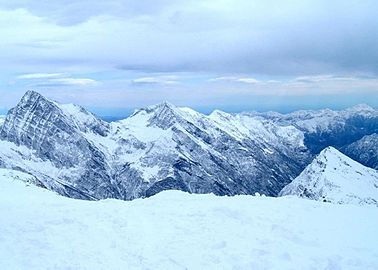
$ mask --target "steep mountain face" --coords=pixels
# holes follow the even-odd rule
[[[112,198],[131,199],[150,196],[167,189],[177,189],[193,193],[213,193],[219,195],[252,194],[258,192],[274,196],[300,172],[308,162],[310,156],[303,144],[303,134],[292,126],[280,126],[268,121],[262,121],[241,115],[232,115],[217,111],[208,117],[187,108],[178,108],[168,103],[164,103],[136,111],[130,118],[109,124],[100,120],[80,107],[73,105],[62,105],[48,100],[35,92],[29,91],[15,108],[10,111],[0,132],[0,166],[24,171],[35,175],[44,186],[70,197],[91,199]]]
[[[290,195],[295,195],[315,200],[343,204],[343,203],[364,204],[370,204],[378,206],[378,171],[364,166],[346,156],[334,148],[328,147],[322,151],[306,169],[295,179],[280,192],[279,196]]]
[[[270,124],[264,125],[257,121],[253,123],[248,119],[244,119],[225,114],[229,119],[222,119],[220,115],[212,115],[208,117],[189,109],[179,109],[170,104],[164,103],[159,105],[140,110],[129,118],[114,124],[111,139],[117,142],[116,149],[112,151],[118,154],[113,163],[116,167],[117,179],[123,179],[121,185],[130,185],[129,178],[140,179],[138,183],[132,183],[142,195],[149,196],[166,189],[178,189],[195,193],[214,193],[218,195],[253,194],[256,190],[269,195],[277,194],[282,183],[291,181],[297,172],[303,168],[307,158],[305,149],[302,143],[300,132],[291,127],[280,127]],[[286,134],[291,133],[300,138],[294,143]],[[128,190],[128,186],[120,190]]]
[[[1,148],[0,164],[7,167],[23,170],[34,175],[48,188],[67,196],[87,199],[94,198],[117,197],[116,189],[112,185],[107,162],[103,153],[92,144],[83,136],[82,132],[90,131],[98,136],[104,136],[109,126],[83,110],[79,115],[83,117],[83,121],[71,116],[64,107],[60,107],[55,103],[48,100],[36,92],[28,91],[18,105],[9,111],[5,121],[0,130]],[[88,118],[95,119],[88,122]]]
[[[378,170],[378,133],[373,133],[375,134],[365,136],[361,139],[341,149],[343,153],[344,153],[353,159],[358,161],[364,165]]]

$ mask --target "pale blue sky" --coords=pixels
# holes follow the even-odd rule
[[[29,1],[25,0],[0,1],[0,112],[15,105],[25,91],[32,89],[58,101],[78,103],[103,115],[127,115],[132,109],[158,103],[165,100],[180,106],[190,106],[205,112],[217,108],[230,111],[249,110],[274,110],[287,111],[295,109],[329,107],[337,109],[363,102],[378,108],[378,1],[262,1],[240,0],[169,1],[161,0],[154,1],[110,0],[106,1],[72,0]]]

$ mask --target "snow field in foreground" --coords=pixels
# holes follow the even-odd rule
[[[337,205],[290,197],[275,198],[246,196],[224,197],[217,197],[213,195],[192,195],[177,191],[166,191],[148,199],[140,199],[129,202],[112,200],[94,202],[69,199],[10,178],[23,178],[23,173],[18,177],[11,177],[3,171],[0,176],[0,269],[258,269],[378,269],[378,208],[371,206]]]

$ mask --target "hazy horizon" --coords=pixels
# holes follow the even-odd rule
[[[285,114],[301,110],[319,110],[324,109],[341,110],[363,104],[367,105],[375,109],[377,109],[373,102],[369,102],[369,100],[356,98],[339,104],[328,96],[327,99],[320,102],[314,102],[314,97],[308,97],[308,99],[301,99],[301,104],[295,103],[299,100],[291,100],[291,104],[288,100],[284,106],[275,100],[270,100],[270,103],[252,105],[248,106],[232,105],[208,106],[188,106],[175,104],[171,102],[169,102],[178,107],[189,107],[204,114],[209,114],[215,110],[221,110],[229,113],[252,112],[254,111],[259,112],[265,112],[272,111]],[[118,108],[105,108],[86,106],[82,106],[82,104],[73,102],[74,104],[79,105],[103,119],[111,121],[118,120],[128,117],[136,110],[161,103],[167,100],[160,101],[162,102],[146,105],[146,106]],[[10,109],[17,105],[17,101],[14,105],[9,108],[0,108],[0,115],[6,115],[9,109]],[[332,97],[335,99],[341,98],[339,96]],[[60,100],[52,99],[53,100],[62,103]],[[49,98],[51,97],[47,96],[45,97]]]

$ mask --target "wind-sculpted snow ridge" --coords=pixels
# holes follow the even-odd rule
[[[137,110],[134,114],[124,120],[108,123],[101,120],[80,106],[69,104],[61,104],[47,99],[36,92],[28,91],[16,107],[10,110],[4,123],[0,128],[0,167],[11,168],[32,174],[47,188],[69,197],[85,199],[117,198],[127,200],[151,196],[163,190],[175,189],[193,193],[212,193],[219,195],[253,194],[257,192],[271,196],[277,196],[280,190],[298,176],[313,158],[316,149],[324,144],[333,146],[334,138],[333,133],[340,134],[338,127],[342,125],[344,134],[353,134],[353,138],[339,139],[347,144],[372,133],[378,126],[377,112],[373,109],[363,106],[340,112],[325,111],[315,112],[310,111],[283,115],[277,113],[255,114],[248,113],[230,114],[220,111],[215,111],[210,115],[205,115],[188,108],[179,108],[167,102]],[[324,117],[329,118],[327,131],[319,128],[308,128],[308,124],[301,123],[307,121],[325,124]]]
[[[289,195],[294,195],[320,201],[342,204],[348,203],[353,204],[369,204],[378,206],[378,171],[366,167],[351,159],[332,147],[328,147],[320,153],[308,167],[295,179],[280,192],[280,196]]]
[[[34,177],[7,170],[0,170],[0,238],[0,269],[32,270],[37,269],[174,269],[253,269],[257,270],[320,269],[376,270],[378,263],[378,236],[376,232],[378,225],[378,207],[327,204],[293,197],[272,198],[247,196],[219,197],[212,195],[191,195],[176,191],[166,191],[148,199],[129,201],[112,200],[94,201],[73,200],[25,183]]]

